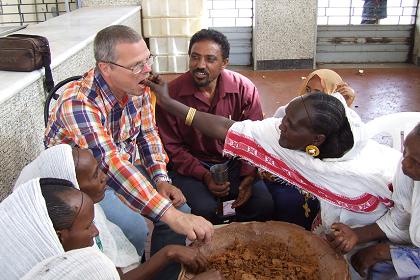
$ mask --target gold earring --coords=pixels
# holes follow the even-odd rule
[[[314,157],[318,156],[320,152],[318,147],[314,145],[308,145],[305,150],[307,154]]]

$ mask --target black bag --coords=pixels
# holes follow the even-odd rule
[[[13,34],[5,37],[0,38],[0,70],[26,72],[30,72],[44,67],[45,69],[44,89],[48,92],[54,87],[54,83],[50,67],[51,61],[51,57],[48,39],[44,37],[36,35],[17,34]]]

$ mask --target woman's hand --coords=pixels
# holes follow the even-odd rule
[[[328,241],[329,241],[330,245],[333,249],[339,253],[343,254],[347,253],[353,249],[359,242],[359,238],[355,231],[348,226],[342,223],[335,223],[331,226],[332,232],[326,236]]]
[[[152,75],[147,79],[141,82],[152,89],[151,90],[155,93],[155,94],[157,98],[157,101],[159,105],[163,106],[164,102],[171,99],[169,95],[168,85],[167,82],[162,79],[161,79],[159,75]]]
[[[168,249],[167,255],[170,259],[174,261],[182,264],[186,267],[189,272],[196,274],[204,271],[207,267],[208,263],[206,257],[200,252],[198,248],[194,248],[178,245],[167,245],[167,251]]]
[[[355,93],[353,89],[346,83],[342,83],[337,86],[336,91],[340,93],[344,98],[346,101],[348,107],[350,107],[352,104],[355,98]]]

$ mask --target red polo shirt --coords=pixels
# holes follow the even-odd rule
[[[223,70],[218,78],[215,94],[211,102],[204,96],[195,85],[191,73],[187,72],[171,82],[169,85],[169,92],[171,97],[188,106],[193,107],[200,111],[222,116],[236,121],[240,121],[248,119],[255,120],[261,120],[263,117],[259,94],[254,84],[246,77],[238,73],[227,70]],[[224,140],[217,140],[205,136],[195,128],[189,127],[184,124],[185,120],[174,117],[157,106],[156,115],[156,120],[159,130],[160,135],[170,159],[174,165],[176,171],[181,174],[187,176],[192,176],[200,180],[208,170],[199,162],[201,161],[220,163],[227,160],[222,155]],[[243,163],[240,176],[255,175],[255,168]]]

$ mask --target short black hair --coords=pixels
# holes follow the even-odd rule
[[[191,50],[193,45],[197,42],[202,41],[206,41],[206,40],[215,42],[219,45],[222,52],[222,56],[224,60],[225,59],[229,57],[230,47],[230,45],[225,35],[222,33],[216,30],[212,29],[201,29],[201,30],[195,33],[190,40],[188,52],[189,56],[191,54]]]
[[[354,139],[349,122],[346,116],[346,111],[343,104],[336,98],[324,93],[314,93],[308,95],[304,98],[304,102],[309,109],[310,118],[313,132],[326,135],[326,138],[319,148],[320,152],[318,158],[340,158],[354,146]]]
[[[53,224],[54,230],[70,229],[77,215],[78,210],[73,208],[65,202],[65,198],[69,193],[74,192],[80,192],[80,190],[76,189],[70,181],[62,179],[50,178],[41,178],[40,183],[41,191],[44,198],[49,216]]]

